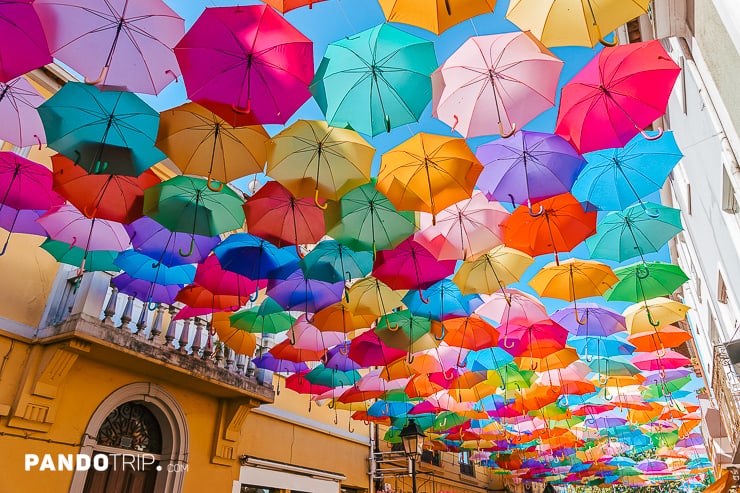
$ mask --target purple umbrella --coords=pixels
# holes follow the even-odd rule
[[[558,195],[569,192],[574,182],[586,162],[565,139],[559,136],[547,133],[520,131],[509,139],[499,139],[483,145],[477,149],[476,156],[484,165],[484,169],[479,178],[477,184],[490,198],[503,202],[510,202],[515,206],[519,204],[526,204],[535,216],[530,204]]]
[[[15,0],[0,2],[0,45],[0,82],[6,82],[52,62],[44,31],[36,11],[33,5],[33,0]]]
[[[647,459],[646,460],[640,461],[635,467],[640,470],[646,472],[657,472],[664,471],[669,468],[663,461]]]
[[[172,232],[151,218],[145,216],[124,227],[130,236],[132,246],[138,251],[151,257],[168,266],[180,265],[192,263],[199,263],[207,257],[210,252],[221,240],[218,236],[211,237]],[[190,248],[191,240],[193,241],[193,253],[186,257],[180,255],[180,251],[186,251]]]
[[[267,290],[267,295],[273,299],[286,310],[297,309],[309,313],[314,313],[328,306],[341,301],[345,285],[343,281],[335,283],[329,283],[306,278],[302,270],[298,268],[284,280],[279,280],[272,279],[268,281]]]
[[[181,288],[181,285],[161,285],[141,279],[136,279],[125,273],[121,273],[111,280],[121,293],[132,296],[135,298],[148,303],[157,303],[172,304]]]
[[[348,371],[357,370],[363,367],[348,357],[351,341],[346,341],[346,342],[328,350],[326,354],[324,366],[333,370]]]
[[[704,441],[702,435],[699,433],[691,433],[689,436],[676,442],[676,447],[686,447],[699,446],[704,445]]]
[[[0,256],[5,253],[12,233],[18,233],[31,234],[41,236],[46,236],[46,231],[35,221],[46,211],[28,210],[18,210],[5,206],[0,208],[0,227],[8,231],[8,235],[0,253]]]
[[[695,372],[686,368],[680,368],[676,369],[662,371],[644,372],[643,374],[646,378],[642,385],[661,385],[668,382],[685,377]]]
[[[287,360],[273,358],[275,357],[268,352],[267,352],[262,355],[252,360],[252,361],[256,367],[280,373],[296,373],[308,370],[306,363],[300,362],[298,363]]]
[[[45,229],[51,239],[67,243],[87,251],[96,250],[123,251],[129,247],[130,239],[122,224],[111,221],[86,217],[71,205],[65,204],[54,207],[38,219],[38,223]]]
[[[565,328],[574,336],[594,336],[605,337],[618,332],[622,332],[626,331],[625,320],[623,316],[618,313],[593,303],[584,303],[578,306],[578,314],[576,314],[576,310],[572,305],[558,310],[552,314],[551,319]],[[585,319],[585,323],[580,324],[579,321]],[[583,318],[578,319],[579,315]]]
[[[19,147],[25,147],[38,144],[39,146],[46,141],[44,128],[36,108],[46,100],[25,78],[20,77],[5,83],[0,83],[0,120],[3,124],[0,128],[0,139],[7,141]]]

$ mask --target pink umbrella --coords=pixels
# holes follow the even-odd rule
[[[0,152],[0,209],[4,204],[15,209],[24,209],[47,210],[56,205],[64,204],[65,199],[52,190],[52,172],[44,166],[10,152]]]
[[[492,320],[495,322],[506,325],[509,323],[531,323],[544,321],[549,319],[545,306],[539,300],[533,296],[516,289],[510,288],[506,288],[496,292],[492,295],[480,295],[484,302],[475,311],[478,315]]]
[[[54,56],[84,76],[87,83],[113,86],[120,90],[150,94],[157,94],[167,85],[178,79],[180,71],[172,49],[184,34],[184,20],[163,2],[158,0],[35,0],[35,6],[48,37],[49,46]]]
[[[639,369],[651,371],[656,370],[661,371],[664,375],[666,370],[671,370],[687,366],[692,364],[690,359],[677,352],[670,350],[666,350],[665,355],[660,356],[658,352],[638,353],[631,359],[631,363]]]
[[[382,369],[375,370],[372,370],[362,376],[355,386],[362,391],[379,391],[377,390],[387,391],[404,389],[410,380],[410,378],[403,378],[391,380],[386,380],[380,377]]]
[[[314,351],[321,351],[345,342],[345,334],[342,332],[323,332],[318,329],[309,322],[306,315],[301,314],[291,328],[287,332],[291,344],[298,349],[304,349]]]
[[[390,363],[406,356],[406,351],[386,346],[384,342],[378,337],[374,330],[370,330],[353,339],[350,346],[348,357],[353,361],[364,367],[379,366],[387,367]]]
[[[45,35],[33,4],[33,0],[14,0],[0,2],[0,45],[0,82],[7,82],[28,72],[53,62],[50,54]]]
[[[510,214],[498,203],[489,201],[481,191],[474,191],[471,198],[456,203],[444,209],[436,214],[436,225],[431,214],[425,213],[420,213],[420,231],[414,236],[414,240],[426,248],[437,258],[441,260],[459,260],[476,257],[503,243],[503,235],[500,225]]]
[[[118,223],[101,219],[89,219],[71,205],[66,204],[53,207],[37,220],[52,239],[64,242],[87,251],[96,250],[122,251],[128,248],[130,240],[123,226]]]
[[[311,96],[308,88],[314,74],[312,42],[269,6],[252,6],[207,8],[174,49],[182,69],[188,96],[192,100],[211,110],[234,126],[273,123],[283,124]]]
[[[559,75],[564,64],[528,32],[515,32],[469,38],[432,76],[433,88],[433,115],[457,130],[466,138],[499,133],[503,136],[509,136],[544,111],[554,105]]]
[[[40,145],[46,141],[44,128],[36,108],[46,100],[25,78],[20,77],[5,83],[0,83],[0,121],[4,122],[0,129],[0,140],[5,140],[19,147],[25,147],[37,144]]]
[[[248,301],[249,297],[260,289],[265,288],[267,284],[266,280],[255,281],[245,276],[229,271],[224,270],[215,255],[210,255],[202,263],[197,266],[194,282],[217,295],[228,295],[237,296],[241,302],[243,296],[243,303],[239,303],[240,306]]]
[[[383,250],[378,252],[373,268],[373,276],[382,281],[393,289],[413,289],[418,290],[421,298],[421,290],[428,288],[440,280],[452,274],[457,263],[453,260],[443,260],[439,261],[425,248],[418,243],[410,239],[406,239],[398,246],[392,250]]]

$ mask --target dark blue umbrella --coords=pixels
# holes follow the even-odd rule
[[[344,282],[330,283],[307,278],[301,269],[297,268],[294,272],[284,279],[269,279],[266,294],[286,310],[299,310],[309,313],[314,313],[328,306],[341,301],[344,288]]]

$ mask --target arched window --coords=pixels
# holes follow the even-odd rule
[[[99,429],[97,437],[98,445],[155,454],[161,454],[162,448],[162,437],[159,423],[154,415],[145,405],[135,402],[127,402],[114,409],[108,416]]]

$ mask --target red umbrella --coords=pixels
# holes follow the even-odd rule
[[[3,41],[0,45],[0,82],[7,82],[30,71],[53,62],[49,50],[46,38],[32,0],[0,1],[0,37]]]
[[[558,253],[570,251],[583,240],[596,233],[597,212],[585,212],[582,206],[570,193],[560,195],[544,200],[533,205],[533,210],[541,210],[538,214],[533,214],[527,206],[519,206],[503,224],[505,245],[519,250],[533,256],[554,253],[556,261],[559,265]]]
[[[298,363],[300,362],[317,361],[321,360],[327,350],[324,349],[317,351],[302,349],[298,348],[291,344],[289,340],[285,340],[269,350],[269,353],[276,359],[285,360]]]
[[[527,356],[531,358],[543,358],[559,350],[564,349],[568,335],[567,329],[550,320],[526,325],[507,324],[506,331],[503,341],[500,345],[508,352],[516,357],[521,356]]]
[[[326,233],[323,210],[317,206],[313,198],[296,198],[282,185],[276,181],[269,181],[247,200],[243,207],[245,214],[249,233],[269,241],[279,247],[287,245],[310,244],[318,243]],[[324,200],[320,198],[319,203],[323,204]]]
[[[95,217],[128,224],[143,216],[143,205],[144,189],[158,184],[162,181],[149,169],[137,177],[106,174],[88,174],[82,167],[78,166],[71,160],[59,153],[51,157],[53,168],[53,189],[64,197],[87,217]]]
[[[217,294],[212,292],[204,287],[197,284],[191,284],[181,289],[177,295],[176,300],[186,305],[191,308],[201,308],[205,310],[205,313],[221,311],[236,311],[241,307],[242,301],[239,296],[228,294]]]
[[[604,49],[563,88],[555,132],[569,141],[581,153],[610,148],[621,148],[640,132],[648,140],[659,138],[648,136],[643,129],[664,114],[667,103],[680,69],[667,53],[658,40],[628,44]]]
[[[406,356],[406,351],[389,347],[379,338],[375,332],[371,330],[366,332],[352,340],[348,355],[349,359],[357,363],[363,367],[380,366],[387,366],[392,362]]]
[[[303,394],[319,394],[331,390],[331,387],[315,384],[313,384],[304,377],[310,370],[305,370],[286,377],[285,387],[298,393]]]
[[[207,8],[177,45],[175,52],[181,68],[189,98],[212,111],[234,126],[271,123],[283,124],[311,96],[308,87],[314,76],[313,43],[274,10],[266,5]]]

